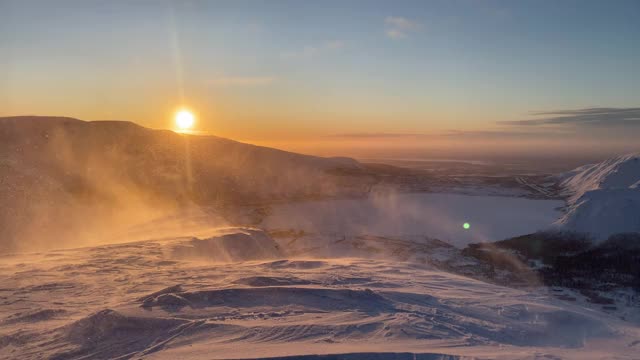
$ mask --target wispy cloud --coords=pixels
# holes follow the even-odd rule
[[[226,87],[249,87],[262,86],[267,85],[273,83],[277,78],[273,76],[224,76],[213,79],[211,83],[215,86]]]
[[[289,51],[282,52],[280,55],[282,59],[293,59],[310,58],[323,53],[340,50],[346,46],[345,42],[340,40],[331,40],[320,44],[314,45],[307,45],[300,49]]]
[[[538,118],[532,119],[499,122],[498,124],[514,126],[554,126],[587,127],[627,126],[640,126],[640,108],[606,108],[596,108],[574,109],[539,112],[532,113]]]
[[[390,141],[411,143],[417,141],[427,142],[445,139],[449,141],[499,141],[504,140],[511,141],[550,140],[562,142],[568,139],[574,139],[582,137],[593,139],[598,139],[604,137],[620,139],[621,144],[637,137],[640,133],[640,107],[630,108],[602,108],[569,109],[537,112],[530,113],[535,118],[516,121],[499,121],[494,129],[447,130],[428,132],[361,132],[332,134],[324,137],[336,140],[369,141]]]
[[[394,39],[401,39],[405,38],[412,32],[420,30],[422,26],[420,23],[411,20],[403,17],[394,16],[390,16],[385,18],[384,22],[385,26],[385,33],[389,38]]]

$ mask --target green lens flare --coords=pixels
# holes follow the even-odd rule
[[[470,224],[466,222],[463,224],[463,228],[465,229],[469,229],[470,228]]]

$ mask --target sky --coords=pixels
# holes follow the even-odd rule
[[[85,120],[130,120],[147,127],[172,129],[174,112],[184,106],[196,114],[198,132],[304,152],[335,155],[445,153],[473,152],[478,148],[487,153],[540,151],[544,150],[622,152],[633,150],[640,131],[640,3],[636,1],[483,1],[479,0],[415,1],[190,1],[0,0],[0,116],[27,115],[69,116]]]

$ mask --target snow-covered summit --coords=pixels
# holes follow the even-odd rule
[[[622,189],[637,188],[640,181],[640,153],[634,153],[608,159],[600,163],[585,165],[560,175],[559,178],[566,195],[569,195],[569,203],[573,204],[588,191],[604,189]]]
[[[566,214],[556,223],[571,230],[590,233],[599,238],[604,238],[616,233],[631,232],[640,232],[640,153],[634,153],[612,158],[596,164],[586,165],[559,176],[564,192],[568,197],[568,208]]]

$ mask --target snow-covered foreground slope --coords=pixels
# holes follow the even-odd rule
[[[640,154],[631,154],[609,159],[600,163],[583,166],[560,176],[561,184],[568,198],[568,208],[566,213],[557,223],[571,230],[590,233],[599,238],[605,238],[615,233],[634,232],[640,232]]]
[[[441,359],[443,355],[489,358],[555,358],[598,359],[607,357],[634,358],[640,349],[640,331],[637,326],[600,312],[556,300],[541,292],[534,293],[497,286],[444,272],[428,265],[379,259],[345,258],[324,259],[292,258],[285,248],[262,231],[251,229],[228,229],[206,239],[176,238],[34,254],[4,255],[0,264],[0,358],[13,359],[197,359],[230,359],[312,354],[353,354],[342,359]]]

